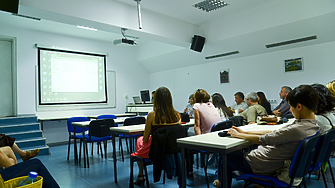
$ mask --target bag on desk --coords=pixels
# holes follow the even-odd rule
[[[15,138],[8,136],[7,136],[4,134],[0,134],[0,147],[7,146],[8,146],[12,147],[14,143],[15,139]]]
[[[188,114],[189,113],[180,113],[181,117],[181,122],[186,122],[184,123],[190,122],[190,118]]]

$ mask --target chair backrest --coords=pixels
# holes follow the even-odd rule
[[[145,117],[141,116],[133,116],[135,117],[130,117],[125,119],[124,122],[124,126],[132,125],[145,124],[146,121]]]
[[[211,129],[211,132],[218,131],[231,128],[233,126],[233,122],[231,120],[227,120],[227,121],[220,122],[213,125]]]
[[[109,136],[110,134],[110,127],[114,127],[114,120],[112,119],[101,119],[99,120],[92,120],[89,125],[89,136],[102,137]]]
[[[190,122],[190,118],[188,113],[180,113],[181,118],[181,122],[186,122],[184,123]]]
[[[233,122],[233,126],[238,127],[243,125],[243,117],[241,116],[231,116],[233,117],[229,117],[228,120],[231,120]]]
[[[290,166],[289,177],[291,178],[291,182],[293,182],[294,178],[299,177],[304,177],[308,173],[313,157],[315,153],[315,148],[320,137],[320,136],[317,132],[317,134],[306,138],[302,141],[298,147],[296,152],[293,158]]]
[[[154,131],[152,134],[152,138],[149,155],[149,158],[153,160],[155,159],[155,156],[159,156],[164,155],[176,153],[180,151],[180,150],[177,145],[177,139],[187,137],[187,128],[180,125],[165,125],[167,126],[162,126]]]
[[[104,114],[106,115],[99,115],[97,118],[97,120],[102,119],[116,119],[116,116],[114,115],[108,114]]]
[[[315,165],[319,162],[322,163],[328,162],[328,160],[329,158],[335,142],[335,129],[330,129],[326,134],[322,135],[316,148],[316,151],[315,156],[313,160],[313,165]],[[313,166],[314,169],[315,166]]]
[[[67,122],[68,131],[69,133],[73,133],[74,131],[74,129],[72,125],[72,122],[76,122],[89,121],[89,118],[87,117],[72,117],[68,119]],[[78,128],[76,129],[76,133],[81,133],[82,131],[82,129]],[[87,129],[89,128],[85,128],[85,131],[89,130]]]

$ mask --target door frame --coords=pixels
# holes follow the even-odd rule
[[[17,116],[18,114],[17,108],[18,110],[17,103],[17,38],[15,37],[6,36],[0,35],[0,40],[10,42],[11,44],[11,66],[12,70],[11,74],[12,78],[12,111],[11,115],[13,116]]]

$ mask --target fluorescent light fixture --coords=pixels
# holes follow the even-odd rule
[[[194,7],[204,11],[209,12],[222,8],[229,5],[230,4],[223,2],[225,1],[219,0],[206,0],[201,2],[200,2],[192,6],[194,6]]]
[[[83,26],[77,25],[78,28],[90,30],[95,31],[97,31],[97,29],[85,26]]]

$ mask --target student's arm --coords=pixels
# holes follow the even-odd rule
[[[200,121],[200,115],[198,111],[194,109],[194,116],[195,122],[194,127],[194,131],[196,135],[200,135],[201,134]]]
[[[153,122],[154,122],[155,114],[155,112],[153,111],[151,112],[147,115],[147,116],[145,128],[143,136],[143,142],[146,143],[148,142],[148,138],[149,138]]]
[[[262,144],[259,142],[259,138],[261,136],[257,134],[253,134],[247,133],[243,131],[244,132],[240,132],[235,128],[237,127],[232,127],[232,128],[228,130],[228,134],[232,135],[234,137],[244,139],[251,142],[258,144]]]

